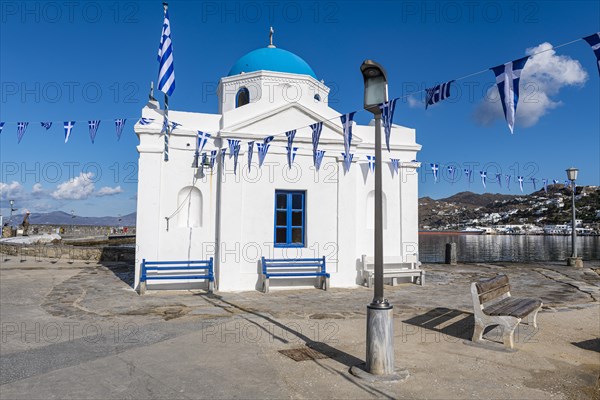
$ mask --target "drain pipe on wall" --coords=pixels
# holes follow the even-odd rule
[[[222,145],[222,140],[219,133],[214,143],[216,148],[220,149],[217,153],[217,171],[216,194],[215,227],[215,243],[214,256],[215,290],[218,290],[220,285],[220,258],[221,214],[221,205],[222,184],[223,168]]]

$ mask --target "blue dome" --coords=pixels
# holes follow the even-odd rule
[[[296,74],[309,75],[316,79],[316,75],[310,66],[300,57],[288,51],[278,48],[270,47],[254,50],[240,58],[233,66],[229,72],[228,76],[238,75],[243,72],[246,73],[263,70]]]

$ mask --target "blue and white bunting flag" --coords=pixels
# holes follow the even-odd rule
[[[158,52],[157,59],[159,63],[158,85],[158,89],[170,97],[173,93],[175,88],[175,79],[173,57],[173,51],[171,39],[171,35],[170,22],[167,7],[165,3],[164,8],[164,18]]]
[[[502,174],[500,173],[495,174],[496,176],[496,178],[501,189],[502,186],[502,182],[501,184],[502,178]]]
[[[313,157],[313,163],[316,168],[317,164],[317,154],[318,146],[322,130],[323,122],[318,122],[310,125],[312,132]],[[319,169],[318,167],[317,170]]]
[[[396,98],[382,104],[380,106],[382,113],[381,117],[383,122],[385,136],[386,146],[388,151],[390,151],[389,142],[390,135],[392,126],[393,117],[395,109],[396,103],[398,99]]]
[[[120,140],[126,121],[126,119],[115,119],[115,124],[117,139]]]
[[[212,150],[210,153],[210,159],[209,159],[211,171],[212,169],[213,171],[215,162],[218,152],[217,150]]]
[[[342,153],[344,166],[345,173],[348,173],[350,169],[354,154],[344,153]]]
[[[29,123],[27,122],[18,122],[17,125],[17,140],[19,144],[24,135]]]
[[[508,126],[512,134],[514,129],[515,119],[519,94],[519,85],[521,73],[529,57],[529,56],[517,60],[491,68],[495,75],[501,103]]]
[[[286,146],[286,149],[288,157],[288,166],[290,170],[291,168],[293,163],[298,149],[298,147],[292,147]]]
[[[524,178],[522,176],[518,176],[519,187],[521,192],[523,192],[523,184]]]
[[[290,169],[293,162],[293,159],[292,152],[294,148],[293,145],[293,141],[295,137],[296,133],[296,132],[295,128],[294,130],[288,131],[285,133],[287,138],[287,144],[288,144],[286,148],[287,150],[287,155],[288,165]]]
[[[72,130],[76,121],[66,121],[64,122],[65,138],[65,143],[67,143],[69,139],[72,132]]]
[[[544,179],[546,178],[542,179],[543,188],[546,194],[547,193],[548,193],[547,185],[548,181],[548,179]]]
[[[88,120],[89,129],[89,133],[92,144],[94,144],[95,138],[101,121],[99,120],[90,120],[89,122]]]
[[[430,104],[432,105],[440,101],[447,99],[450,95],[450,90],[451,84],[455,81],[451,79],[451,81],[437,85],[433,87],[426,90],[426,110]]]
[[[198,168],[199,166],[200,153],[201,153],[208,140],[211,138],[211,135],[208,133],[200,131],[197,131],[197,135],[196,146],[193,168]]]
[[[236,174],[238,159],[240,148],[241,148],[240,141],[238,140],[233,150],[234,166],[234,175]]]
[[[531,181],[533,185],[534,190],[537,190],[536,185],[536,183],[537,179],[533,177],[532,176]]]
[[[505,175],[505,179],[507,190],[510,190],[510,186],[511,176],[509,175]]]
[[[553,184],[558,184],[559,182],[559,180],[553,179]]]
[[[468,169],[464,169],[463,171],[465,175],[467,178],[468,183],[470,184],[471,182],[472,170]]]
[[[223,169],[225,165],[225,158],[226,156],[227,148],[221,148],[221,161]]]
[[[455,174],[456,171],[454,166],[448,166],[447,168],[451,184],[455,183],[454,182]]]
[[[365,157],[367,157],[369,168],[371,171],[375,171],[375,156],[372,156],[368,155]]]
[[[5,124],[5,122],[0,122],[0,134],[1,134]]]
[[[319,171],[321,165],[325,152],[324,150],[317,150],[315,156],[314,165],[317,171]]]
[[[182,126],[182,124],[172,121],[171,122],[171,129],[174,130],[180,126]]]
[[[141,125],[148,125],[152,123],[153,123],[154,119],[152,118],[145,118],[143,117],[139,119],[138,123]]]
[[[392,164],[392,169],[393,173],[399,174],[399,166],[400,160],[398,159],[390,158],[391,166]]]
[[[353,120],[355,112],[344,114],[340,116],[342,126],[343,130],[344,146],[345,154],[350,154],[350,150],[352,139],[353,134],[352,133]]]
[[[234,156],[235,150],[236,147],[239,146],[240,142],[240,140],[231,139],[227,139],[228,143],[229,153],[229,157],[230,159]]]
[[[483,171],[480,171],[480,175],[482,182],[484,188],[486,188],[487,172]]]
[[[259,160],[259,168],[263,165],[264,161],[269,149],[270,145],[269,143],[275,138],[273,136],[269,136],[264,139],[263,143],[257,143],[257,148]]]
[[[251,170],[251,165],[254,147],[254,141],[249,141],[248,144],[248,172],[252,171]]]
[[[41,122],[41,126],[45,128],[47,130],[49,130],[51,128],[52,124],[52,122]]]
[[[570,186],[570,182],[569,180],[565,180],[564,183],[564,188],[569,188]]]
[[[591,47],[596,57],[597,61],[597,65],[599,73],[600,75],[600,32],[591,35],[583,38]]]
[[[434,183],[437,183],[438,181],[438,177],[439,165],[436,163],[431,163],[430,166],[433,173],[434,181]]]

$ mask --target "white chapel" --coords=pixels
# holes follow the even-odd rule
[[[329,107],[328,100],[330,89],[304,60],[293,53],[271,45],[250,52],[239,59],[218,85],[219,112],[215,114],[169,110],[168,119],[176,124],[169,134],[169,161],[164,160],[163,112],[152,98],[142,110],[142,119],[134,127],[139,139],[139,158],[135,288],[139,285],[141,260],[200,260],[214,257],[215,288],[220,291],[244,291],[260,289],[260,258],[316,258],[325,256],[331,287],[352,287],[362,283],[359,268],[362,255],[373,256],[374,196],[374,175],[366,156],[374,154],[374,126],[354,124],[351,148],[354,158],[348,171],[344,166],[343,128],[339,111]],[[417,153],[421,147],[416,141],[414,129],[393,125],[390,140],[390,152],[383,148],[383,178],[384,256],[398,256],[409,262],[418,260],[418,196]],[[309,125],[320,121],[324,122],[318,148],[325,151],[319,171],[313,165],[312,131]],[[267,136],[274,136],[260,169],[255,146],[252,161],[248,166],[248,142],[262,143]],[[271,287],[313,286],[314,279],[272,279]],[[286,131],[297,129],[293,144],[298,149],[290,169],[288,164]],[[195,162],[198,131],[211,133],[196,168]],[[228,148],[228,139],[241,140],[237,166]],[[184,288],[205,288],[206,282],[188,282]],[[397,174],[389,161],[392,157],[401,160]],[[211,167],[207,154],[216,150],[219,154]],[[174,286],[166,282],[148,285],[148,289]]]

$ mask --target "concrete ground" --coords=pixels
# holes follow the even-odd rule
[[[160,292],[155,290],[142,297],[131,289],[132,271],[128,265],[57,261],[0,255],[0,399],[78,399],[307,398],[550,399],[599,399],[600,351],[600,262],[586,262],[586,268],[577,270],[557,264],[515,264],[423,265],[427,272],[426,286],[406,284],[385,287],[386,296],[395,307],[395,365],[408,370],[411,377],[400,383],[368,383],[347,373],[350,367],[364,361],[366,304],[371,300],[372,291],[367,288],[319,290],[273,290],[269,295],[257,292],[205,294],[201,291]],[[513,296],[540,297],[544,303],[537,331],[521,325],[515,335],[516,352],[504,351],[498,329],[487,332],[488,345],[472,345],[473,319],[469,282],[501,272],[510,275]],[[313,356],[304,362],[293,360],[303,355]]]

